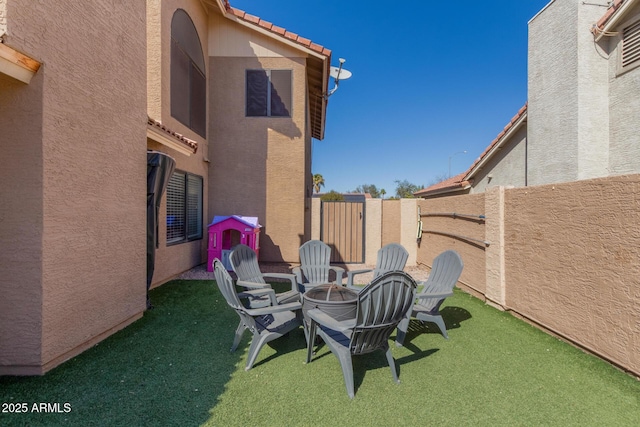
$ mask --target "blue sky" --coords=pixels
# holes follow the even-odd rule
[[[351,191],[363,183],[386,189],[387,197],[395,194],[396,180],[406,180],[417,185],[430,185],[439,177],[448,175],[451,156],[451,175],[465,171],[527,101],[527,23],[550,0],[461,0],[450,2],[430,0],[399,1],[331,0],[231,0],[231,5],[300,35],[332,50],[332,65],[338,65],[338,58],[346,58],[344,67],[353,73],[351,79],[343,81],[329,101],[325,137],[322,141],[313,140],[312,171],[323,175],[325,182],[324,190]]]

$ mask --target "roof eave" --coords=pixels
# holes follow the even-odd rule
[[[464,180],[471,180],[488,162],[512,137],[527,121],[527,113],[526,109],[506,132],[481,160],[474,166],[473,166],[465,176]]]
[[[619,24],[621,19],[629,9],[637,3],[637,0],[626,0],[619,4],[619,7],[612,12],[610,16],[603,18],[606,19],[601,28],[599,23],[594,24],[592,31],[594,33],[595,41],[597,42],[610,33],[612,29]],[[615,8],[615,2],[611,7],[611,8]]]
[[[427,197],[440,195],[447,194],[451,194],[460,192],[465,191],[471,188],[471,181],[464,181],[459,183],[461,184],[455,187],[448,187],[430,191],[420,192],[413,193],[415,197],[423,198]]]
[[[316,120],[320,120],[320,125],[312,128],[311,133],[313,138],[320,140],[324,139],[326,119],[326,112],[328,100],[326,96],[328,89],[331,55],[331,50],[328,49],[298,35],[285,30],[261,19],[229,6],[224,14],[226,18],[242,26],[295,49],[301,52],[309,58],[319,61],[321,65],[314,68],[321,73],[321,93],[310,93],[309,102],[313,102],[310,96],[314,96],[320,100],[319,117],[317,112],[315,115]],[[310,67],[308,60],[307,67],[307,75],[309,77]]]
[[[5,44],[0,41],[0,73],[5,74],[22,82],[28,84],[41,66],[40,62],[24,54]]]

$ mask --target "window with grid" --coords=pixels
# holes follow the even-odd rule
[[[175,171],[169,181],[167,189],[167,210],[166,214],[167,228],[167,244],[172,244],[201,239],[203,236],[202,214],[203,198],[203,178],[199,176],[183,172]]]
[[[292,93],[292,70],[246,70],[246,115],[252,117],[260,116],[275,117],[291,117]]]
[[[170,67],[171,91],[170,103],[172,116],[201,136],[205,138],[206,130],[206,89],[205,64],[199,37],[195,27],[189,15],[183,9],[178,9],[174,14],[171,24],[171,63]]]

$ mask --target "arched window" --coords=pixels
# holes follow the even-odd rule
[[[199,37],[195,27],[189,15],[183,9],[177,9],[173,16],[171,26],[171,115],[203,138],[206,134],[206,83],[204,58]]]

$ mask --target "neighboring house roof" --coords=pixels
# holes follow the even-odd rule
[[[447,193],[453,193],[466,190],[471,187],[471,182],[464,179],[467,172],[462,173],[443,181],[426,188],[412,194],[416,197],[427,197]]]
[[[327,102],[327,97],[331,56],[331,50],[276,25],[231,6],[228,0],[223,0],[227,18],[253,28],[268,36],[301,50],[308,54],[307,65],[307,71],[310,99],[309,104],[311,123],[311,136],[321,141],[324,137]]]
[[[425,197],[448,193],[453,193],[469,189],[473,181],[475,175],[502,147],[510,138],[527,120],[527,104],[525,104],[503,129],[467,171],[414,193],[415,197]]]
[[[528,104],[525,104],[503,129],[467,171],[465,175],[465,180],[470,180],[486,163],[510,138],[527,120],[527,114]]]
[[[614,0],[605,13],[591,29],[592,33],[596,36],[596,40],[598,40],[604,36],[611,35],[610,32],[611,28],[618,24],[620,19],[633,5],[638,3],[638,0]]]
[[[183,135],[171,130],[165,126],[159,121],[148,117],[147,132],[147,137],[155,141],[188,155],[196,153],[198,146],[197,142],[183,136]]]

